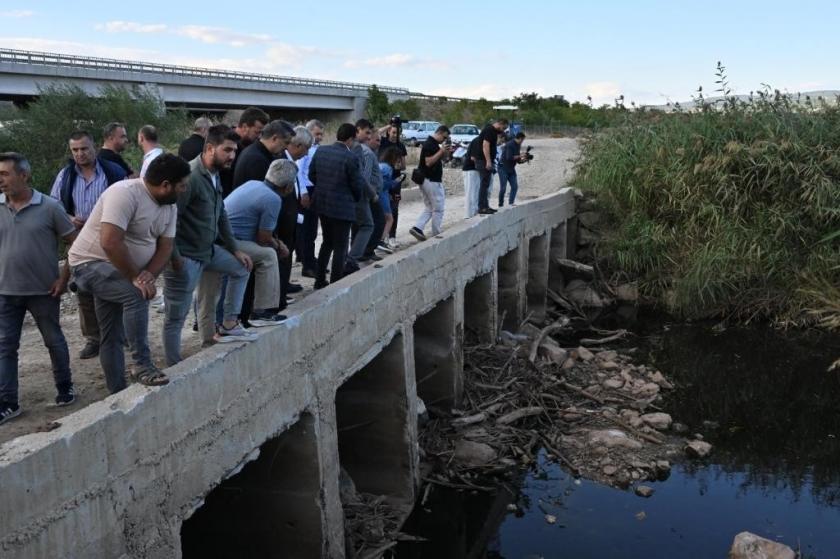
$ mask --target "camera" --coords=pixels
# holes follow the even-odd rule
[[[530,152],[533,148],[533,146],[527,146],[525,152],[524,157],[525,161],[529,163],[534,159],[534,155]]]
[[[401,128],[403,122],[406,122],[402,119],[400,114],[394,114],[390,119],[389,124],[395,126],[399,128]]]

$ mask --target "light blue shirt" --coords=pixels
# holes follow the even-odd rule
[[[235,189],[223,202],[235,239],[256,242],[258,230],[274,231],[276,227],[282,205],[282,198],[268,185],[264,181],[252,180],[246,182]]]
[[[76,170],[76,182],[72,190],[72,195],[75,217],[85,220],[90,216],[96,203],[101,195],[108,187],[108,183],[107,178],[98,160],[95,166],[95,172],[90,181],[85,180],[80,168],[74,163]],[[67,166],[58,173],[53,185],[50,196],[57,200],[61,201],[61,185],[63,181],[64,174],[67,168]]]
[[[297,162],[298,170],[298,182],[301,195],[308,194],[309,188],[313,185],[308,176],[311,160],[319,145],[312,145],[309,149],[307,154]]]

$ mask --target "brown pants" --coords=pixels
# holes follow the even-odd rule
[[[88,342],[100,344],[100,330],[95,311],[94,296],[89,293],[78,292],[79,319],[81,331]]]

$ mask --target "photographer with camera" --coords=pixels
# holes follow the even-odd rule
[[[419,185],[425,207],[414,226],[409,230],[410,234],[418,240],[424,242],[427,238],[423,231],[430,219],[432,224],[431,231],[432,235],[438,235],[441,231],[443,219],[445,194],[443,183],[443,158],[453,151],[449,138],[450,129],[442,124],[422,145],[419,165],[412,175],[412,181]]]
[[[499,195],[499,207],[503,207],[507,183],[510,183],[509,205],[515,205],[515,199],[518,189],[518,178],[516,172],[516,165],[533,159],[533,155],[530,154],[530,147],[527,149],[525,154],[521,154],[521,146],[526,136],[523,132],[518,132],[515,137],[504,144],[501,155],[500,164],[498,170],[500,186]]]

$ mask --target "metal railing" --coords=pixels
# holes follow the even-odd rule
[[[270,83],[285,85],[328,88],[367,93],[369,84],[300,78],[257,73],[252,73],[213,69],[111,59],[9,49],[0,49],[0,63],[7,63],[44,66],[81,68],[95,70],[161,74],[171,76],[219,79],[229,79],[255,83]],[[410,93],[408,89],[383,86],[377,86],[382,92],[406,96]]]

